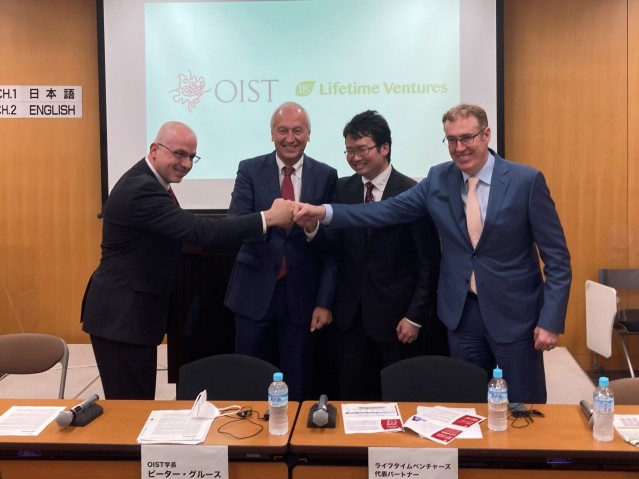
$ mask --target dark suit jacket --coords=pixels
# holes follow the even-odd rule
[[[454,330],[460,321],[468,289],[469,278],[474,267],[477,285],[479,305],[489,333],[496,341],[507,342],[532,336],[533,329],[538,326],[556,333],[563,333],[571,282],[570,256],[566,243],[563,230],[543,174],[533,168],[505,160],[496,155],[483,233],[474,251],[467,232],[463,202],[461,198],[462,174],[452,161],[433,167],[426,178],[409,191],[383,202],[359,206],[334,205],[333,227],[340,227],[372,225],[379,226],[411,221],[429,212],[438,230],[442,247],[442,259],[438,290],[438,315],[450,330]],[[540,257],[544,264],[544,282],[539,261]]]
[[[237,256],[228,287],[225,303],[234,313],[259,320],[265,316],[271,300],[277,279],[282,257],[286,254],[287,274],[287,298],[291,316],[301,323],[311,321],[313,309],[317,306],[331,308],[333,299],[331,295],[336,263],[328,264],[329,256],[318,248],[320,242],[308,242],[304,230],[295,224],[288,234],[282,228],[272,228],[268,242],[263,243],[245,242]],[[228,214],[239,216],[259,211],[281,196],[278,169],[274,151],[272,153],[241,161],[239,166]],[[336,170],[305,155],[303,165],[300,201],[317,205],[328,202],[337,180]]]
[[[334,319],[336,326],[341,330],[348,330],[356,313],[357,307],[361,303],[364,325],[369,336],[376,341],[392,341],[397,339],[396,327],[400,320],[405,317],[419,324],[425,324],[435,313],[434,309],[440,257],[440,247],[437,232],[430,218],[428,215],[409,223],[374,229],[368,242],[366,228],[351,228],[337,231],[340,239],[341,253],[335,298]],[[364,187],[360,175],[339,179],[336,197],[337,203],[356,204],[364,202]],[[417,184],[414,180],[392,169],[381,199],[391,198]]]
[[[168,311],[180,253],[180,243],[211,244],[238,242],[247,238],[263,239],[262,221],[259,213],[239,219],[212,220],[201,218],[177,206],[143,159],[126,172],[113,188],[103,210],[102,258],[87,287],[82,310],[83,330],[92,335],[123,342],[142,345],[156,345],[161,342],[167,329]]]

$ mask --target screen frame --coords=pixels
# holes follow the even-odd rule
[[[108,146],[107,115],[105,43],[104,5],[104,0],[96,0],[98,60],[100,145],[101,197],[103,206],[108,198],[109,192]],[[505,129],[504,106],[504,5],[503,0],[495,0],[496,26],[496,94],[496,102],[497,116],[496,120],[497,140],[497,152],[500,156],[505,157]],[[188,209],[198,215],[214,217],[221,217],[226,215],[227,209]]]

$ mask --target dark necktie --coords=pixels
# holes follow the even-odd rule
[[[295,199],[293,184],[291,178],[291,176],[295,169],[290,166],[286,166],[282,168],[283,174],[284,175],[281,186],[281,195],[283,199],[288,200],[294,201]],[[278,279],[284,277],[286,274],[286,259],[283,255],[278,275]],[[287,229],[286,232],[288,233],[291,229]]]
[[[366,189],[365,198],[365,203],[369,203],[374,201],[373,193],[372,193],[374,186],[370,181],[366,183],[365,184]],[[373,231],[373,229],[371,228],[367,228],[366,233],[366,237],[367,241],[371,239]]]
[[[179,206],[179,203],[177,199],[175,194],[170,185],[169,184],[168,192],[171,197],[173,200],[175,204]]]

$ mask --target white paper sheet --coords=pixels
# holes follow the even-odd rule
[[[342,404],[342,413],[344,424],[345,434],[362,433],[393,432],[398,432],[403,430],[403,424],[397,403],[376,403],[372,404]]]
[[[31,406],[13,406],[0,417],[0,436],[37,436],[46,426],[52,422],[65,407]]]

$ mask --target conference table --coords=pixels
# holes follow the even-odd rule
[[[485,421],[481,423],[482,439],[456,439],[446,446],[421,438],[411,431],[368,434],[344,434],[340,402],[332,402],[337,411],[336,428],[308,428],[307,418],[313,402],[289,403],[289,435],[269,436],[267,422],[253,417],[254,423],[244,420],[232,422],[234,417],[220,417],[213,422],[204,445],[228,445],[229,477],[234,478],[284,479],[290,477],[294,479],[363,479],[368,477],[367,458],[370,447],[429,448],[458,449],[459,479],[510,478],[529,479],[542,477],[546,479],[639,479],[639,449],[623,441],[617,433],[611,442],[596,441],[578,405],[541,405],[534,407],[546,415],[521,428],[510,427],[504,432],[489,432]],[[140,448],[137,438],[151,412],[157,410],[191,409],[192,401],[127,401],[99,400],[105,412],[87,426],[62,428],[53,421],[37,436],[0,436],[0,469],[3,479],[60,478],[77,478],[116,479],[141,477]],[[0,415],[13,406],[75,406],[78,401],[31,399],[0,399]],[[262,416],[267,408],[267,401],[211,401],[219,408],[235,404],[251,408]],[[427,403],[399,403],[402,419],[406,419],[415,413],[418,405],[436,405]],[[487,416],[486,404],[444,404],[453,407],[474,407],[478,415]],[[616,406],[617,414],[639,414],[639,406]],[[235,438],[220,431],[221,427],[226,431],[244,439]]]
[[[422,448],[458,448],[459,478],[466,479],[508,478],[527,479],[537,478],[552,479],[622,479],[639,478],[639,448],[627,443],[616,433],[613,441],[601,442],[594,440],[587,420],[577,405],[539,405],[534,407],[546,416],[536,417],[525,427],[513,428],[510,420],[508,429],[502,433],[488,430],[486,420],[480,424],[483,438],[479,439],[456,439],[445,446],[423,438],[409,430],[398,432],[345,434],[340,402],[332,402],[337,411],[336,428],[310,428],[306,426],[306,419],[314,402],[308,401],[301,404],[298,420],[290,440],[290,450],[300,456],[292,472],[292,479],[364,479],[368,477],[367,467],[368,447]],[[436,406],[428,403],[398,403],[404,421],[414,414],[418,405]],[[444,404],[450,407],[473,407],[479,415],[487,417],[487,406],[483,404]],[[639,414],[639,406],[616,406],[616,414]],[[523,425],[525,420],[519,418],[517,425]]]
[[[104,413],[86,426],[62,428],[54,421],[37,436],[0,436],[0,469],[2,479],[70,479],[124,479],[141,477],[141,445],[137,443],[137,438],[152,411],[190,409],[193,401],[153,401],[101,400],[97,402],[104,408]],[[252,421],[241,420],[230,423],[235,417],[225,416],[215,419],[203,445],[228,445],[230,478],[242,478],[287,479],[289,471],[285,456],[291,432],[299,407],[298,402],[289,402],[289,433],[280,437],[268,434],[268,422],[252,416]],[[32,399],[0,399],[0,415],[13,406],[64,406],[68,408],[77,405],[77,401]],[[211,401],[219,408],[232,405],[250,407],[262,416],[268,408],[267,401]],[[252,437],[238,439],[218,431],[222,425],[225,432],[230,432],[240,438],[257,433]]]

